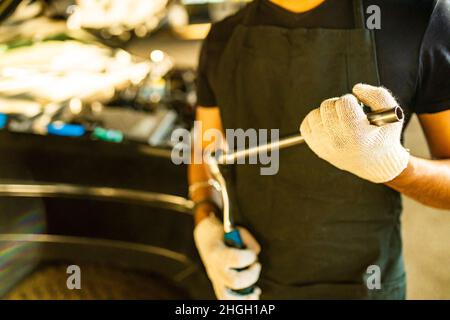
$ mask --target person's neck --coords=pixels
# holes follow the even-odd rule
[[[326,0],[269,0],[272,2],[277,5],[286,9],[293,12],[298,13],[309,11],[315,8],[324,2]]]

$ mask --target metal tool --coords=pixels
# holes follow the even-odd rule
[[[217,188],[220,192],[222,200],[223,212],[224,237],[224,241],[227,246],[239,249],[245,249],[245,245],[238,230],[234,227],[234,223],[232,215],[230,213],[230,199],[225,179],[220,171],[218,163],[215,156],[211,155],[208,161],[209,170],[213,178],[218,184]],[[251,294],[256,286],[253,285],[244,289],[234,290],[228,289],[236,294],[243,295]],[[245,268],[243,269],[237,269],[237,271],[241,271],[247,269]]]
[[[274,142],[229,153],[211,153],[207,161],[210,172],[218,184],[222,199],[223,209],[224,241],[227,246],[233,247],[239,249],[245,249],[245,245],[243,242],[239,232],[235,227],[233,222],[233,218],[230,212],[230,198],[225,179],[222,174],[219,165],[226,165],[235,163],[236,160],[249,157],[256,154],[262,153],[266,153],[275,149],[283,149],[301,144],[305,142],[304,138],[299,133]],[[372,125],[381,126],[402,121],[404,118],[403,110],[398,106],[394,108],[376,111],[367,114],[367,118]],[[232,290],[234,293],[244,295],[252,293],[255,287],[253,286],[238,290]]]
[[[221,165],[234,164],[236,160],[249,157],[256,154],[265,153],[274,149],[283,149],[301,144],[305,142],[303,137],[299,134],[296,134],[271,143],[242,150],[230,153],[223,153],[218,156],[216,162]],[[403,120],[404,116],[403,110],[398,105],[396,108],[381,110],[367,114],[367,118],[372,125],[381,126],[392,123],[398,122]]]

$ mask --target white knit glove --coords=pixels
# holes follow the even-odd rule
[[[261,289],[257,288],[250,294],[246,295],[239,295],[232,292],[229,288],[237,290],[249,287],[258,281],[261,269],[261,265],[257,261],[257,256],[260,251],[260,246],[247,230],[243,228],[239,228],[242,239],[247,249],[238,249],[227,247],[224,242],[224,233],[222,223],[212,214],[207,218],[203,219],[196,227],[194,231],[194,238],[201,258],[205,266],[208,276],[212,283],[217,298],[221,300],[258,300],[261,293]],[[240,271],[234,270],[248,267],[248,269]]]
[[[401,144],[400,140],[403,122],[390,124],[380,127],[375,126],[370,124],[357,99],[358,99],[374,111],[382,109],[389,109],[398,105],[394,98],[389,91],[381,87],[375,87],[363,84],[356,84],[353,89],[353,95],[349,94],[342,97],[325,100],[320,107],[310,112],[300,126],[300,131],[309,147],[321,158],[342,170],[348,171],[362,178],[375,183],[381,183],[389,181],[398,176],[408,165],[410,154]]]

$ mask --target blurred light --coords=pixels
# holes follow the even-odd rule
[[[110,34],[114,36],[120,36],[124,31],[124,30],[121,26],[117,25],[113,25],[115,26],[111,26],[108,31],[109,31]]]
[[[148,30],[146,26],[145,25],[141,25],[141,26],[136,27],[134,31],[136,35],[136,36],[141,38],[146,36],[148,32]]]
[[[129,79],[134,85],[138,85],[143,79],[147,77],[149,73],[151,68],[151,64],[146,62],[141,62],[143,63],[135,64],[131,71],[131,68],[129,74]]]
[[[102,112],[103,108],[103,107],[102,103],[101,103],[97,101],[91,104],[91,108],[92,112],[98,114]]]
[[[75,12],[78,8],[78,6],[74,5],[69,5],[66,10],[66,13],[69,15],[76,13]]]
[[[147,20],[146,24],[145,24],[147,28],[151,30],[155,29],[158,25],[160,20],[155,17],[151,17],[148,19]]]
[[[70,110],[72,114],[77,114],[81,113],[82,109],[82,102],[81,100],[77,98],[74,98],[70,100],[69,105]]]
[[[115,57],[116,59],[119,63],[124,64],[129,64],[132,62],[132,58],[131,54],[124,50],[120,49],[116,52]]]
[[[57,112],[60,108],[60,104],[56,103],[50,103],[45,106],[44,113],[46,115],[52,115]]]
[[[101,37],[104,39],[110,39],[111,37],[111,35],[107,29],[101,29],[100,32]]]
[[[131,34],[129,31],[124,31],[118,36],[120,40],[126,42],[130,40],[132,35]]]
[[[157,103],[161,101],[161,95],[158,93],[152,93],[150,96],[150,101],[153,103]]]
[[[185,7],[180,5],[173,5],[170,9],[168,15],[168,20],[171,26],[178,27],[189,25],[189,15]]]
[[[165,57],[165,55],[163,51],[159,50],[153,50],[150,55],[151,61],[155,63],[159,63],[163,61]]]
[[[27,75],[29,75],[28,74],[27,70],[18,68],[11,67],[7,67],[2,70],[2,75],[5,77],[23,77]]]
[[[78,8],[75,6],[73,6],[71,15],[68,17],[67,22],[67,26],[69,30],[76,30],[81,28],[82,18],[81,14],[79,12]]]
[[[55,128],[60,129],[64,127],[64,122],[60,121],[56,121],[52,123]]]

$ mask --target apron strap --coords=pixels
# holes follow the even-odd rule
[[[242,21],[243,21],[243,25],[248,26],[255,16],[256,16],[261,0],[254,0],[249,3],[246,5],[250,8],[247,10],[246,10],[245,14]]]
[[[365,19],[363,1],[361,0],[353,0],[353,8],[354,14],[355,28],[358,29],[364,29],[365,27]]]

